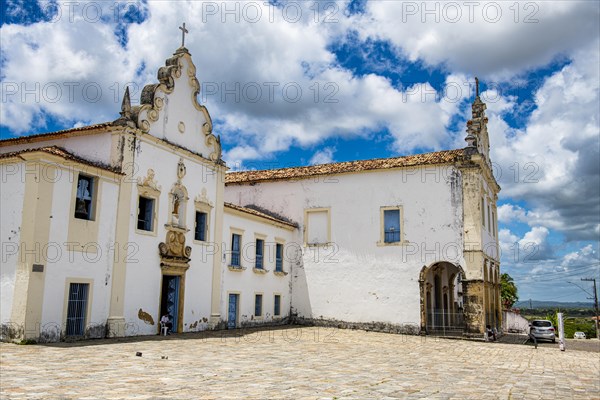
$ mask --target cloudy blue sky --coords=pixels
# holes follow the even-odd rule
[[[224,144],[224,158],[232,168],[269,168],[391,156],[463,147],[475,75],[482,81],[483,100],[488,104],[491,156],[502,191],[498,202],[503,271],[514,276],[523,299],[583,301],[588,295],[571,281],[591,293],[591,286],[580,281],[580,277],[600,277],[599,245],[600,229],[600,141],[599,137],[600,3],[595,1],[473,2],[329,1],[216,2],[206,1],[64,1],[2,0],[0,39],[1,84],[0,133],[2,138],[32,134],[116,119],[125,85],[132,87],[132,100],[137,103],[142,85],[156,81],[156,71],[179,45],[182,37],[177,27],[186,20],[189,33],[185,42],[193,56],[203,90],[201,101],[207,105]]]

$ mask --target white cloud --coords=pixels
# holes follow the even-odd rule
[[[527,232],[519,242],[520,257],[525,261],[538,260],[546,260],[552,258],[554,253],[551,247],[547,241],[550,231],[544,227],[534,227],[528,232]]]
[[[392,41],[400,54],[405,54],[412,60],[422,60],[429,66],[447,65],[452,72],[475,73],[487,79],[509,79],[523,71],[542,66],[553,60],[557,55],[570,53],[572,49],[594,42],[595,35],[589,32],[598,32],[599,8],[597,3],[584,1],[562,1],[519,3],[505,2],[484,2],[466,3],[374,1],[367,3],[367,14],[355,16],[356,24],[363,38],[369,37]]]
[[[516,132],[506,128],[502,113],[491,107],[489,125],[492,159],[497,167],[496,175],[502,187],[501,197],[522,199],[528,203],[530,211],[510,206],[499,207],[499,219],[510,218],[525,222],[531,226],[540,225],[559,230],[570,239],[598,239],[600,220],[600,166],[598,162],[600,144],[598,111],[600,104],[598,94],[600,77],[597,67],[600,62],[598,47],[600,42],[596,40],[595,44],[576,52],[571,63],[549,77],[535,94],[536,107],[525,128]]]
[[[310,160],[308,164],[313,165],[325,164],[334,162],[333,153],[334,155],[335,149],[330,147],[326,147],[316,152]]]
[[[509,223],[513,221],[526,222],[527,220],[527,216],[526,212],[522,207],[509,204],[502,204],[498,209],[498,221],[501,223]]]

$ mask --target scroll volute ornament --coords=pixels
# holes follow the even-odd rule
[[[166,242],[164,242],[159,244],[159,252],[162,257],[173,258],[182,258],[189,259],[191,256],[191,246],[185,246],[186,237],[184,233],[175,231],[167,231]]]

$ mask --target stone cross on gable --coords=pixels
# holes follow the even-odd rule
[[[182,43],[181,47],[185,47],[185,34],[190,32],[186,29],[186,26],[185,21],[182,26],[178,28],[182,31]]]

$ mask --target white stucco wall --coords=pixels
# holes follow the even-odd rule
[[[223,250],[221,304],[221,313],[223,320],[227,321],[228,313],[228,301],[229,293],[239,293],[238,318],[238,327],[271,322],[287,318],[290,312],[291,302],[291,270],[293,263],[299,261],[297,254],[298,245],[296,241],[297,230],[291,231],[287,229],[275,226],[266,220],[262,222],[249,217],[245,217],[233,212],[226,207],[224,215],[223,228]],[[231,262],[231,236],[233,232],[242,234],[242,238],[240,260],[243,271],[233,271],[228,268]],[[264,269],[269,272],[263,274],[254,272],[256,246],[255,242],[257,238],[264,239]],[[284,276],[275,275],[275,246],[277,242],[284,244],[283,271],[288,274]],[[255,318],[255,294],[263,294],[262,317]],[[279,294],[281,298],[280,309],[281,316],[274,316],[274,294]]]
[[[19,255],[18,248],[20,240],[20,230],[22,219],[24,194],[25,190],[25,183],[21,173],[24,167],[24,162],[0,164],[1,189],[0,192],[0,217],[2,228],[0,231],[0,240],[2,247],[2,256],[0,272],[0,323],[6,323],[10,321],[12,309],[16,267],[19,260]]]
[[[303,245],[301,235],[297,239],[303,246],[303,265],[293,270],[293,294],[292,307],[301,317],[334,319],[352,322],[386,322],[396,324],[419,324],[419,273],[422,267],[440,261],[462,264],[462,196],[459,171],[452,167],[429,167],[423,168],[357,173],[290,181],[281,181],[243,185],[230,185],[226,187],[225,200],[239,205],[256,204],[299,222],[302,232],[305,228],[304,210],[314,208],[330,208],[331,228],[331,242],[329,246],[308,247]],[[381,226],[380,208],[386,206],[403,206],[404,239],[408,243],[398,246],[379,246]]]
[[[73,135],[65,137],[49,140],[38,141],[30,143],[25,143],[6,146],[0,148],[0,153],[6,153],[28,149],[45,147],[50,146],[56,146],[61,147],[70,152],[89,161],[100,162],[109,165],[111,160],[112,142],[111,133],[107,132],[106,133],[88,134],[77,136]]]
[[[97,241],[79,243],[85,251],[72,251],[73,245],[69,238],[69,225],[72,218],[73,186],[77,184],[77,171],[70,168],[59,171],[53,187],[51,221],[47,251],[42,252],[46,271],[44,286],[41,330],[50,333],[56,326],[64,328],[66,321],[66,303],[69,290],[69,283],[90,283],[90,292],[88,296],[89,310],[85,327],[98,329],[93,335],[102,337],[109,312],[113,258],[122,255],[115,252],[114,242],[117,204],[119,192],[118,182],[112,179],[100,178],[100,197],[96,199],[97,210],[94,224],[98,225]]]
[[[166,240],[167,230],[165,226],[170,220],[171,216],[169,192],[177,181],[177,166],[182,155],[169,150],[165,146],[146,140],[141,140],[135,158],[137,177],[145,178],[149,169],[155,170],[155,179],[161,189],[156,211],[156,232],[150,233],[136,230],[139,194],[137,184],[133,185],[129,222],[129,248],[134,251],[128,261],[126,268],[126,282],[124,308],[125,320],[129,324],[127,333],[131,335],[138,334],[155,334],[160,320],[161,272],[158,244]],[[214,170],[190,157],[184,156],[183,161],[186,167],[186,174],[182,181],[188,192],[188,199],[185,206],[186,235],[186,246],[192,247],[190,266],[186,273],[185,282],[184,317],[184,331],[194,331],[207,329],[211,306],[213,255],[216,251],[212,246],[216,222],[214,207],[216,200],[218,179]],[[194,241],[195,212],[195,200],[202,195],[202,190],[206,190],[206,196],[213,206],[209,219],[209,245]],[[154,324],[149,324],[137,316],[140,310],[152,316]],[[221,237],[215,241],[220,244]]]

